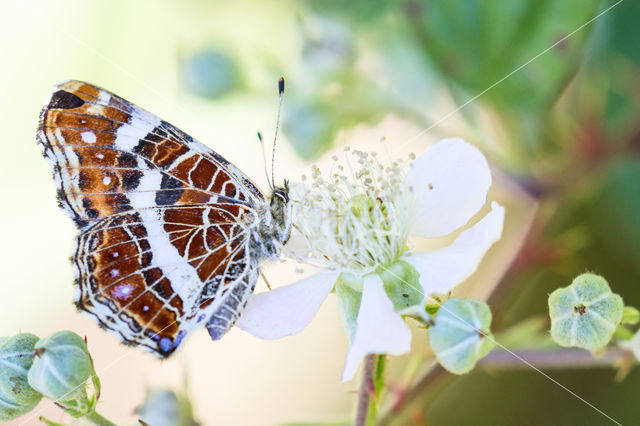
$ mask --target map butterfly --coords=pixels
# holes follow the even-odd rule
[[[169,357],[194,328],[205,324],[213,340],[219,339],[236,321],[254,289],[262,260],[277,259],[290,234],[291,220],[288,183],[274,189],[267,199],[251,180],[224,158],[165,121],[104,89],[78,80],[60,83],[46,102],[40,117],[38,140],[44,155],[52,167],[60,205],[73,219],[80,230],[73,257],[77,285],[76,306],[93,316],[102,327],[119,335],[124,343],[139,346],[162,357]],[[280,95],[284,86],[280,80]]]

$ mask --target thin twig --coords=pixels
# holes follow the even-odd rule
[[[552,350],[527,350],[513,351],[519,356],[538,368],[551,369],[565,369],[597,367],[615,367],[621,362],[633,360],[633,355],[630,351],[617,348],[611,348],[599,356],[595,356],[590,352],[582,349],[566,348]],[[510,353],[506,351],[495,350],[477,363],[478,367],[501,369],[520,369],[529,367]]]
[[[377,356],[370,354],[365,357],[364,366],[364,373],[361,386],[358,395],[358,402],[355,422],[354,423],[355,426],[365,426],[367,421],[367,415],[369,410],[370,398],[374,391],[374,375]]]
[[[520,359],[524,359],[529,363],[537,368],[544,369],[563,369],[619,367],[629,363],[636,362],[633,353],[627,350],[612,347],[596,357],[590,352],[585,350],[572,348],[563,348],[551,350],[535,349],[526,349],[509,352],[499,350],[495,350],[479,361],[476,368],[511,370],[529,368],[529,364],[524,364]],[[442,384],[442,380],[447,378],[452,379],[456,376],[447,373],[441,366],[437,365],[431,369],[409,388],[403,396],[401,404],[396,404],[393,409],[385,412],[378,420],[378,425],[387,425],[396,414],[401,411],[429,388],[433,389],[438,384]]]

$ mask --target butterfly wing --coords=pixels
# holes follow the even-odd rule
[[[53,168],[61,206],[70,214],[82,231],[78,238],[74,259],[78,285],[77,306],[94,316],[101,325],[121,336],[124,342],[141,346],[163,356],[171,354],[192,328],[208,320],[211,337],[218,338],[232,325],[253,289],[257,278],[257,260],[250,253],[250,235],[258,220],[255,207],[265,202],[263,195],[241,172],[223,158],[171,125],[115,95],[90,84],[70,80],[59,85],[43,109],[38,133],[40,146]]]
[[[253,290],[257,276],[257,269],[249,255],[247,241],[249,230],[241,218],[249,214],[241,204],[216,204],[207,206],[161,207],[112,215],[100,221],[79,236],[74,257],[79,283],[77,303],[80,308],[92,314],[102,326],[120,335],[123,341],[151,350],[163,357],[170,355],[193,328],[212,318],[219,318],[223,334],[235,320],[235,312],[242,307]]]
[[[232,200],[250,205],[265,201],[263,195],[246,176],[223,158],[175,127],[129,102],[101,88],[78,81],[67,81],[59,85],[42,110],[38,134],[39,143],[45,156],[52,165],[61,205],[82,228],[112,214],[159,205],[183,205],[213,203],[220,199]]]

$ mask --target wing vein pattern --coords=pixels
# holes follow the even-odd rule
[[[72,218],[80,229],[73,258],[78,286],[76,301],[78,308],[91,314],[101,326],[120,336],[123,342],[145,348],[162,357],[169,356],[195,327],[206,322],[213,339],[221,337],[234,323],[253,290],[257,279],[259,257],[252,250],[252,239],[260,222],[260,216],[267,205],[264,196],[244,174],[224,158],[165,121],[104,89],[78,81],[66,81],[57,86],[42,110],[38,132],[38,142],[53,171],[60,205]]]

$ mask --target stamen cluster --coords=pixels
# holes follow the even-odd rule
[[[367,274],[392,263],[407,249],[406,242],[408,235],[412,203],[411,190],[404,182],[405,171],[410,161],[392,161],[385,167],[375,154],[345,148],[344,162],[334,155],[330,176],[326,179],[318,167],[313,166],[310,180],[303,174],[302,183],[295,189],[293,201],[295,225],[305,239],[308,252],[306,261],[315,261],[331,268],[347,270],[359,274]],[[416,159],[412,153],[410,160]]]

